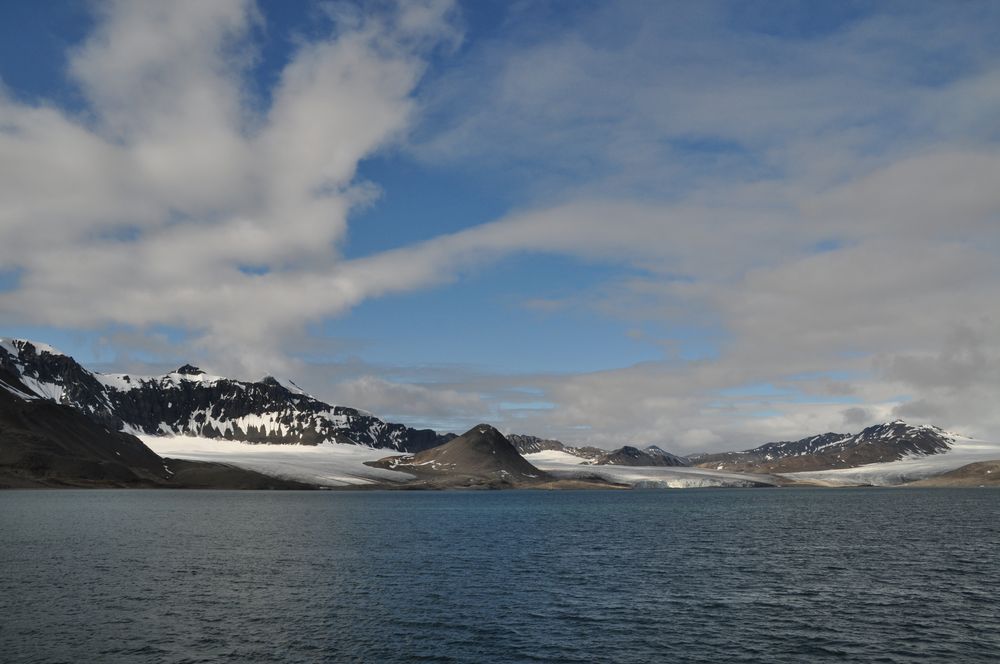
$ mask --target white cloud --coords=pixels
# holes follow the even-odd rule
[[[463,417],[474,419],[483,412],[484,404],[479,395],[446,388],[434,388],[423,385],[392,382],[368,374],[358,378],[340,382],[335,389],[335,397],[340,403],[365,404],[365,408],[386,417],[401,418],[408,423],[437,422]]]
[[[74,327],[171,325],[195,332],[202,351],[239,373],[278,373],[305,368],[286,354],[306,325],[383,295],[434,287],[508,254],[555,253],[626,265],[643,275],[560,300],[632,320],[708,320],[725,340],[716,357],[693,362],[667,361],[570,376],[470,376],[448,383],[402,383],[371,372],[340,381],[333,390],[339,400],[376,411],[448,421],[503,414],[502,394],[529,383],[554,409],[518,410],[517,430],[594,444],[661,443],[684,452],[807,435],[904,413],[999,436],[997,363],[1000,356],[1000,188],[996,82],[1000,66],[990,11],[976,7],[872,16],[817,39],[787,39],[735,29],[718,6],[610,6],[578,14],[565,30],[456,50],[457,65],[420,90],[429,48],[460,44],[449,2],[402,3],[386,16],[341,15],[329,39],[301,44],[283,71],[267,107],[248,90],[246,74],[256,55],[247,37],[264,26],[250,3],[120,3],[111,5],[100,28],[71,58],[71,70],[91,106],[86,116],[0,97],[0,264],[24,270],[19,289],[0,294],[0,312],[10,320]],[[373,194],[354,179],[359,160],[402,141],[422,121],[410,152],[423,160],[469,166],[523,164],[529,205],[491,223],[347,262],[337,254],[350,210]],[[764,384],[792,387],[788,394],[727,395],[723,389]],[[267,274],[245,274],[245,266],[268,268]]]
[[[413,111],[412,93],[424,69],[424,54],[442,39],[452,44],[457,34],[449,22],[450,2],[403,2],[386,13],[363,16],[324,40],[302,43],[285,66],[267,108],[249,94],[248,78],[255,56],[250,32],[262,25],[252,2],[116,2],[105,7],[93,35],[70,57],[69,68],[89,103],[88,112],[74,115],[52,107],[28,106],[8,97],[0,98],[0,264],[22,269],[20,289],[0,296],[0,309],[12,320],[61,326],[172,325],[199,331],[204,345],[265,363],[277,360],[275,338],[358,301],[353,286],[330,276],[340,261],[336,246],[345,233],[348,211],[371,196],[371,187],[354,182],[358,161],[398,138],[408,125]]]

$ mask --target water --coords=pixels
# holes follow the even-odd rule
[[[803,490],[781,489],[602,492],[332,493],[149,491],[25,491],[0,493],[0,662],[817,662],[999,661],[1000,657],[1000,556],[1000,492],[985,490]]]

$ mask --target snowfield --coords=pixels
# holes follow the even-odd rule
[[[583,465],[584,459],[561,451],[547,450],[523,456],[533,465],[561,479],[569,479],[580,476],[595,475],[614,482],[632,485],[638,488],[692,488],[715,487],[749,487],[757,483],[775,485],[780,483],[774,476],[730,472],[688,467],[648,467],[609,465]]]
[[[221,463],[262,473],[276,477],[324,486],[343,486],[372,484],[378,481],[405,482],[415,478],[411,474],[365,466],[364,462],[380,459],[395,453],[392,449],[377,449],[357,445],[326,443],[314,446],[300,445],[255,444],[217,439],[183,436],[162,436],[140,435],[141,440],[156,453],[164,457]]]
[[[830,486],[870,485],[875,486],[894,486],[935,476],[961,467],[968,464],[981,461],[1000,460],[1000,444],[962,437],[951,433],[954,438],[951,450],[945,453],[925,456],[917,456],[892,462],[870,464],[853,468],[817,471],[811,471],[781,474],[783,477]]]

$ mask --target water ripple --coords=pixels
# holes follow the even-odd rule
[[[7,492],[0,495],[0,660],[7,662],[303,662],[587,662],[910,662],[941,661],[992,662],[1000,660],[998,585],[996,492],[949,490],[779,490],[433,493],[308,493],[101,491]]]

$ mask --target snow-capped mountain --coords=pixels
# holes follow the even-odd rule
[[[584,459],[586,464],[599,465],[659,466],[683,467],[691,465],[688,459],[672,454],[652,444],[642,449],[627,445],[611,451],[594,447],[578,447],[568,446],[558,440],[544,439],[532,435],[512,434],[506,437],[521,454],[535,454],[546,451],[563,452]]]
[[[604,453],[591,462],[595,465],[657,466],[674,467],[683,467],[691,465],[688,459],[670,453],[653,444],[642,449],[632,446],[624,446],[616,450]]]
[[[45,399],[74,407],[109,429],[147,435],[183,435],[253,442],[315,445],[324,442],[346,443],[414,452],[436,446],[454,437],[386,422],[367,412],[352,408],[327,404],[307,394],[292,383],[268,377],[254,383],[206,374],[195,366],[185,365],[167,375],[150,377],[95,373],[84,368],[72,358],[42,344],[23,340],[0,339],[0,368],[17,378],[30,391],[18,390],[0,379],[0,388],[23,399]]]
[[[926,425],[910,425],[900,419],[866,428],[858,434],[827,433],[795,441],[769,443],[750,450],[691,457],[696,465],[708,468],[762,472],[793,472],[855,467],[867,464],[891,462],[909,458],[947,453],[959,435],[947,432],[937,427]]]

